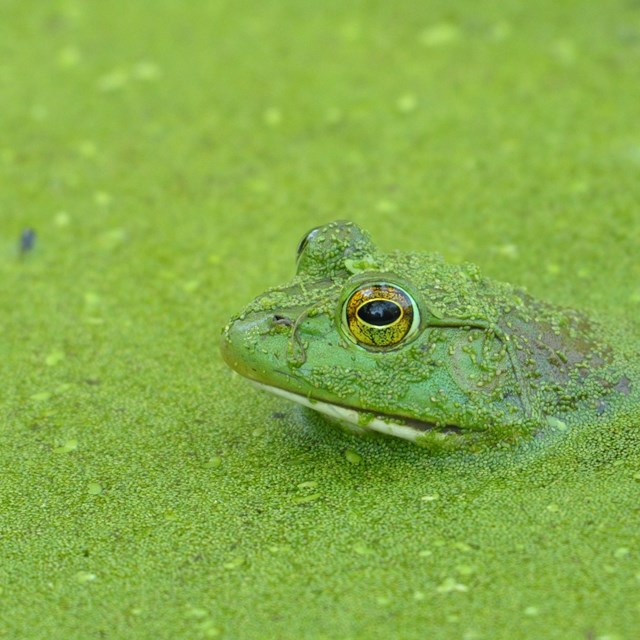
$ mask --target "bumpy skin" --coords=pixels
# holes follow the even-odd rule
[[[360,410],[362,426],[373,416],[414,428],[418,442],[444,436],[507,441],[564,427],[576,413],[586,411],[595,416],[607,414],[615,400],[629,393],[631,384],[597,324],[578,312],[558,308],[535,300],[517,287],[483,278],[475,265],[447,265],[438,254],[378,253],[367,233],[351,222],[338,221],[313,230],[299,248],[297,273],[290,283],[271,289],[256,299],[224,328],[221,347],[226,362],[241,374],[256,381],[312,399]],[[402,287],[413,298],[421,319],[415,334],[389,349],[373,351],[355,343],[343,321],[344,299],[361,283],[390,281]]]

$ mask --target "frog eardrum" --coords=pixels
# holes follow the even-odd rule
[[[394,348],[403,343],[416,332],[420,323],[420,313],[413,299],[405,290],[391,283],[377,282],[358,286],[347,298],[343,305],[342,320],[343,331],[349,339],[366,348],[379,349]]]

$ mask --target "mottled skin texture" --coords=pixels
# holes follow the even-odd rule
[[[360,411],[360,426],[374,417],[410,426],[423,444],[437,439],[485,441],[513,441],[523,435],[537,435],[565,428],[586,413],[593,417],[606,415],[615,401],[631,391],[623,360],[617,357],[598,324],[576,311],[560,308],[535,300],[519,288],[482,277],[478,268],[473,264],[451,265],[435,253],[379,253],[366,232],[351,222],[338,221],[311,231],[299,246],[297,272],[292,281],[263,293],[228,324],[223,333],[222,350],[227,363],[247,378],[309,398]],[[354,342],[344,321],[343,310],[346,298],[360,285],[390,281],[410,294],[421,319],[418,329],[410,337],[384,350],[370,350]]]

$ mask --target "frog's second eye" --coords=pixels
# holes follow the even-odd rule
[[[296,255],[296,261],[298,261],[307,246],[309,242],[316,234],[319,231],[320,227],[315,227],[308,232],[304,236],[299,243],[297,248]]]
[[[345,302],[343,308],[343,324],[345,331],[350,339],[367,348],[383,349],[396,347],[414,334],[418,329],[420,322],[420,314],[414,300],[406,291],[396,285],[385,283],[363,285],[352,292]]]

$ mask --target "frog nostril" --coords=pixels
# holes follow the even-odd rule
[[[273,323],[279,326],[289,327],[293,326],[293,321],[287,317],[277,314],[273,314],[272,319]]]

